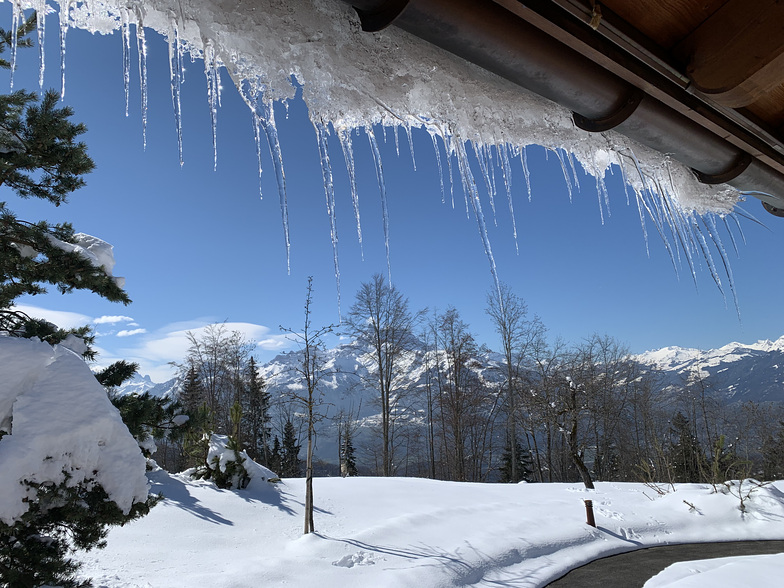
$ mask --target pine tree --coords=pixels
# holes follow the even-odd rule
[[[267,467],[274,472],[278,473],[279,477],[281,475],[282,457],[282,448],[277,434],[274,438],[272,449],[270,453],[270,461]]]
[[[692,430],[690,421],[679,411],[673,418],[671,432],[673,437],[669,449],[669,459],[673,469],[674,478],[675,482],[702,482],[708,468],[704,452],[701,447],[699,442]]]
[[[77,140],[86,130],[86,126],[69,121],[74,111],[69,107],[58,107],[59,94],[51,89],[39,100],[36,93],[20,90],[0,96],[0,186],[6,186],[22,198],[40,198],[58,206],[66,202],[69,195],[85,184],[83,176],[93,170],[94,164],[84,143]],[[18,219],[4,202],[0,202],[0,308],[4,313],[18,296],[42,294],[46,291],[44,284],[51,284],[64,293],[77,289],[90,290],[109,300],[127,304],[131,301],[117,282],[105,270],[73,250],[80,237],[69,223],[51,225],[44,221],[34,223]],[[34,15],[18,29],[17,35],[22,36],[16,46],[31,46],[30,40],[23,37],[36,27]],[[12,31],[0,30],[0,54],[12,44]],[[10,68],[8,61],[0,59],[0,67]]]
[[[763,476],[765,480],[779,480],[784,479],[784,421],[781,421],[776,431],[768,436],[764,439],[762,448],[763,466]]]
[[[341,459],[341,472],[343,476],[357,476],[358,472],[355,455],[355,450],[353,446],[351,428],[350,426],[345,426],[342,434]]]
[[[270,455],[269,446],[271,430],[270,424],[271,418],[269,413],[270,405],[270,394],[266,390],[266,384],[259,372],[255,359],[251,357],[245,369],[245,393],[243,397],[243,413],[246,449],[250,457],[269,468]]]
[[[298,444],[294,426],[290,420],[284,425],[284,433],[281,451],[281,460],[279,476],[283,478],[302,477],[302,462],[299,458],[299,453],[301,448],[301,444]]]
[[[504,483],[517,483],[521,481],[531,481],[533,472],[532,467],[532,460],[529,452],[524,450],[519,440],[515,439],[515,450],[514,455],[512,451],[511,437],[507,435],[504,451],[501,458],[500,481]],[[515,466],[513,469],[513,454],[515,460]]]
[[[69,474],[65,472],[65,480],[59,483],[44,479],[25,481],[31,493],[27,511],[10,524],[0,521],[0,585],[20,587],[54,585],[66,588],[91,586],[90,580],[80,580],[75,576],[80,564],[68,558],[74,550],[86,550],[104,545],[109,526],[123,524],[145,514],[156,501],[153,497],[135,505],[125,514],[101,485],[92,480],[69,484]],[[19,296],[45,293],[45,285],[54,285],[62,294],[78,289],[91,291],[111,301],[131,302],[119,282],[102,266],[80,253],[80,245],[95,245],[100,240],[76,233],[69,223],[51,225],[45,221],[34,222],[18,219],[4,202],[0,202],[0,330],[4,335],[37,336],[52,344],[64,341],[71,334],[43,321],[30,319],[10,307]],[[0,97],[0,183],[21,198],[36,197],[59,207],[71,193],[84,185],[83,176],[95,168],[85,144],[77,140],[86,130],[84,125],[71,122],[72,109],[58,106],[59,94],[49,90],[39,99],[36,93],[19,90]],[[0,30],[0,54],[16,40],[17,48],[33,45],[26,36],[36,27],[36,16],[31,16],[15,31]],[[84,356],[90,358],[89,329],[82,329]],[[10,68],[8,61],[0,58],[0,67]]]

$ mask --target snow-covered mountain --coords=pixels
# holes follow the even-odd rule
[[[662,375],[665,384],[672,389],[679,386],[692,374],[699,373],[712,390],[725,394],[728,402],[754,401],[761,402],[784,402],[784,336],[775,341],[764,340],[748,345],[733,342],[720,348],[706,351],[676,347],[669,347],[640,354],[637,358],[640,363],[655,369]]]
[[[150,376],[136,374],[134,377],[117,388],[116,395],[123,396],[131,394],[142,394],[146,392],[155,397],[166,397],[171,395],[175,390],[178,380],[174,378],[162,383],[156,383],[151,380]]]

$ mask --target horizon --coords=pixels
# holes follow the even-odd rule
[[[71,29],[68,40],[65,102],[76,110],[73,119],[87,124],[86,144],[98,167],[65,206],[55,209],[43,203],[2,196],[21,219],[72,222],[76,230],[97,236],[115,246],[116,274],[126,277],[131,306],[113,305],[87,292],[24,297],[18,305],[35,308],[39,315],[57,313],[62,327],[88,323],[96,326],[100,366],[120,358],[135,361],[157,382],[172,369],[166,363],[183,359],[184,332],[225,320],[259,343],[256,358],[263,363],[290,346],[278,327],[299,328],[307,276],[314,276],[314,325],[336,323],[349,309],[359,285],[387,268],[379,190],[367,139],[360,134],[354,140],[364,245],[359,249],[344,162],[334,134],[330,142],[337,206],[341,285],[339,306],[315,135],[301,97],[275,106],[287,178],[291,235],[291,275],[287,271],[274,171],[265,144],[262,180],[263,200],[259,200],[257,160],[250,113],[223,69],[222,104],[218,111],[218,170],[213,173],[211,132],[202,61],[188,62],[183,97],[184,167],[179,165],[165,42],[148,30],[149,110],[146,152],[142,146],[138,80],[134,49],[129,116],[125,118],[121,36],[98,36]],[[685,261],[671,260],[651,222],[647,221],[648,241],[644,237],[636,204],[629,202],[618,171],[606,178],[610,199],[609,213],[602,206],[594,179],[577,170],[581,188],[570,198],[559,159],[540,147],[527,148],[532,194],[530,203],[520,165],[514,166],[512,184],[520,254],[516,255],[505,191],[498,173],[496,226],[483,185],[480,190],[500,279],[527,302],[530,315],[540,315],[551,336],[574,342],[597,333],[613,336],[635,354],[668,346],[702,349],[780,338],[784,325],[765,305],[784,288],[784,277],[773,269],[784,244],[783,220],[764,214],[755,198],[740,206],[766,226],[740,218],[746,244],[737,232],[739,256],[734,254],[730,237],[723,237],[735,278],[740,320],[725,277],[723,297],[701,259],[695,281]],[[493,281],[475,220],[467,217],[461,186],[455,177],[453,209],[448,181],[443,205],[437,164],[428,135],[417,128],[412,132],[417,171],[413,169],[406,133],[399,133],[399,155],[392,133],[376,127],[389,197],[391,280],[415,309],[456,307],[479,343],[494,348],[497,340],[483,307]],[[37,89],[37,50],[20,51],[14,88]],[[50,14],[45,87],[59,88],[59,56],[54,16]],[[715,263],[721,266],[721,254],[714,251]],[[10,5],[2,13],[10,24]]]

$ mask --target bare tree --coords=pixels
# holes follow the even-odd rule
[[[508,285],[502,283],[498,289],[493,289],[488,293],[486,312],[489,316],[501,341],[504,360],[507,421],[507,435],[511,449],[510,454],[511,464],[510,479],[517,482],[519,478],[517,470],[519,460],[517,454],[518,443],[517,422],[517,406],[516,397],[519,393],[523,366],[530,362],[532,350],[540,345],[545,333],[545,328],[538,316],[528,319],[528,310],[525,301],[512,292]]]
[[[303,381],[305,388],[306,394],[294,394],[295,399],[303,406],[307,414],[306,486],[304,534],[314,532],[313,509],[313,453],[315,438],[315,422],[325,417],[316,411],[321,404],[320,383],[327,374],[323,355],[325,348],[323,337],[335,329],[335,325],[331,324],[320,328],[314,328],[311,323],[311,308],[313,296],[312,277],[308,277],[306,294],[304,326],[302,332],[297,332],[291,329],[281,327],[282,331],[288,333],[290,339],[298,345],[302,358],[298,365],[293,368]]]
[[[370,370],[374,377],[372,384],[378,392],[381,415],[381,474],[387,476],[394,475],[394,427],[402,391],[401,382],[404,373],[402,360],[405,353],[413,350],[416,344],[414,331],[423,313],[411,313],[407,299],[392,285],[387,283],[381,274],[375,274],[371,281],[361,285],[345,322],[345,333],[355,339],[358,344],[372,354],[372,366]]]
[[[188,371],[192,369],[196,370],[204,395],[204,400],[208,410],[211,430],[224,434],[230,433],[232,428],[230,411],[234,403],[240,400],[244,384],[244,372],[254,346],[239,331],[229,331],[225,324],[208,325],[201,333],[188,332],[189,349],[185,362],[180,366],[180,378],[186,380]]]

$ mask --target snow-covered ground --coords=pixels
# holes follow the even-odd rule
[[[508,485],[445,482],[410,478],[315,478],[315,535],[302,536],[304,479],[287,479],[273,486],[255,479],[245,491],[218,490],[210,483],[156,471],[150,475],[154,492],[162,492],[166,498],[146,518],[110,532],[108,548],[83,555],[84,571],[102,588],[137,587],[244,587],[263,586],[376,587],[498,586],[543,586],[572,568],[602,556],[657,544],[754,539],[784,539],[784,481],[756,489],[742,513],[739,499],[730,492],[716,492],[711,485],[679,485],[665,496],[640,483],[599,483],[595,491],[587,491],[579,484],[530,484]],[[706,573],[727,560],[676,567],[651,586],[664,586],[696,568]],[[584,499],[593,499],[597,529],[585,525]],[[750,565],[748,559],[732,566]],[[726,585],[711,581],[710,586]]]

